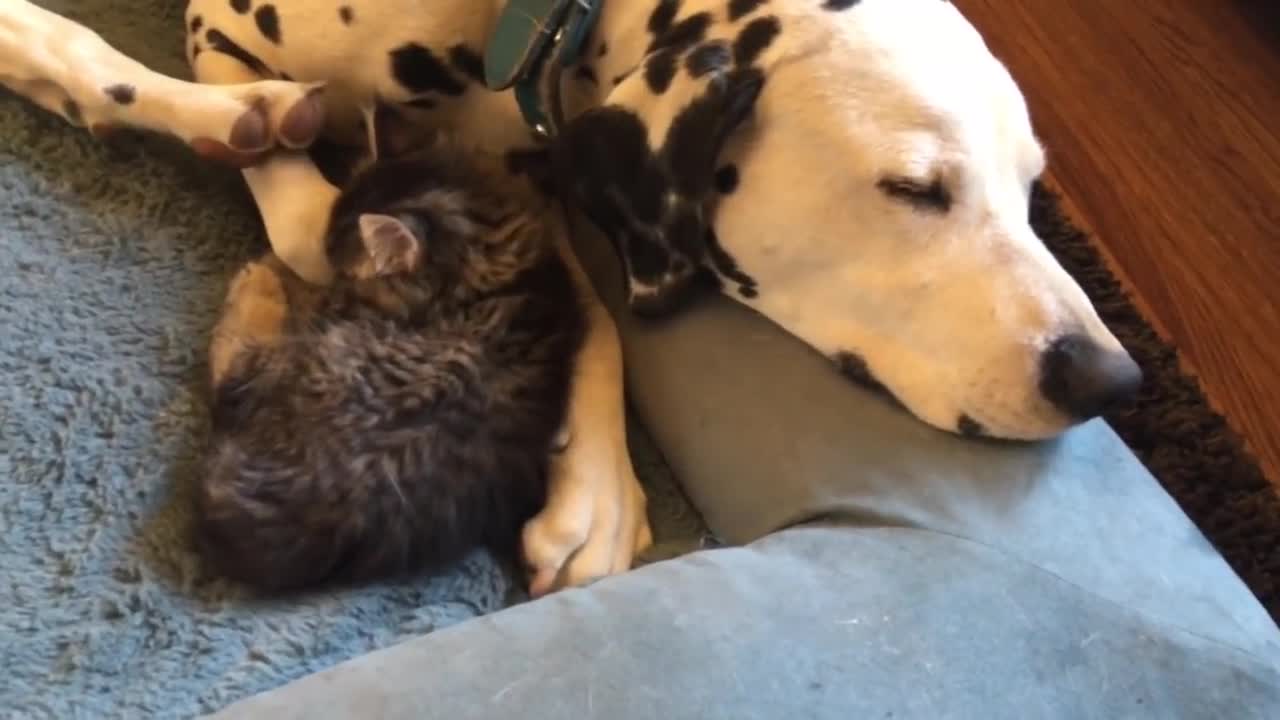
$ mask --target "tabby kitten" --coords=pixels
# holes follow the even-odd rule
[[[331,581],[353,582],[441,568],[482,545],[513,561],[523,524],[544,505],[549,457],[565,419],[573,362],[585,334],[585,318],[568,268],[556,251],[558,226],[547,202],[487,159],[441,139],[416,153],[377,162],[354,175],[335,205],[325,247],[338,277],[325,289],[305,284],[272,255],[248,266],[233,281],[211,348],[213,433],[197,502],[201,549],[221,573],[266,590],[294,589]]]

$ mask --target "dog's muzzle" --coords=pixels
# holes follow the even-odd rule
[[[1058,338],[1042,353],[1040,365],[1040,391],[1053,405],[1073,419],[1086,420],[1100,416],[1112,408],[1131,399],[1140,388],[1144,375],[1135,361],[1124,351],[1105,349],[1087,336],[1073,334]]]

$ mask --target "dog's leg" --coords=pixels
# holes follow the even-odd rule
[[[261,81],[216,88],[178,80],[153,71],[107,44],[96,32],[24,0],[0,0],[0,83],[77,126],[88,127],[97,135],[116,127],[128,127],[173,135],[191,145],[199,154],[240,166],[248,165],[279,144],[289,147],[304,147],[312,142],[323,125],[323,108],[317,86],[277,81]]]
[[[332,278],[332,269],[322,245],[332,207],[339,191],[327,181],[305,152],[278,150],[258,164],[244,168],[242,172],[261,215],[272,250],[288,267],[305,280],[315,284],[326,284]],[[198,81],[210,86],[243,86],[257,77],[253,70],[230,56],[215,51],[204,51],[193,61],[193,72]]]
[[[612,238],[627,269],[630,306],[634,311],[654,314],[673,310],[681,301],[706,251],[701,247],[707,227],[703,206],[712,189],[716,160],[725,142],[751,112],[764,82],[759,74],[749,70],[720,73],[683,87],[681,92],[657,99],[640,78],[631,78],[614,91],[607,107],[589,111],[570,122],[554,154],[555,175],[566,183],[594,221]],[[563,454],[554,456],[552,482],[546,509],[525,527],[524,552],[532,573],[531,592],[535,597],[561,586],[573,586],[629,569],[636,555],[652,544],[644,493],[634,474],[626,442],[623,363],[615,324],[568,246],[561,249],[579,282],[590,313],[590,334],[577,362],[568,423],[569,443]]]
[[[652,544],[644,492],[635,475],[627,444],[621,346],[615,325],[566,241],[560,249],[573,273],[588,313],[589,328],[585,343],[577,358],[566,426],[561,438],[567,442],[562,452],[554,453],[548,500],[544,510],[526,525],[523,536],[524,554],[531,573],[530,592],[534,598],[559,588],[576,586],[630,569],[636,555]]]

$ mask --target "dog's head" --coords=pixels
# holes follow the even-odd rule
[[[1046,163],[1020,89],[973,28],[951,4],[928,0],[867,0],[801,30],[822,52],[773,67],[752,128],[745,128],[726,156],[738,165],[739,185],[722,199],[715,217],[720,243],[755,283],[750,304],[829,356],[854,377],[879,383],[922,420],[950,431],[1032,440],[1055,435],[1133,393],[1142,378],[1137,366],[1100,319],[1083,291],[1052,256],[1029,225],[1029,196]]]
[[[1102,322],[1081,288],[1062,268],[1029,226],[1029,198],[1046,161],[1019,89],[970,24],[950,4],[933,0],[865,0],[845,11],[782,19],[783,30],[752,119],[735,133],[721,159],[724,182],[715,213],[716,245],[709,254],[721,271],[725,289],[828,356],[851,376],[881,385],[923,421],[950,431],[1021,440],[1054,436],[1133,393],[1142,379],[1138,367]]]

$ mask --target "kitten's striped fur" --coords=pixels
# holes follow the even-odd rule
[[[214,565],[227,575],[266,589],[296,588],[330,580],[355,581],[444,566],[481,544],[509,556],[516,550],[521,527],[545,502],[547,461],[565,416],[574,356],[583,339],[585,321],[569,271],[557,252],[553,205],[494,164],[443,139],[411,155],[375,164],[354,177],[335,207],[326,247],[339,277],[328,289],[306,285],[272,257],[250,264],[234,282],[212,344],[213,438],[198,498],[202,545]],[[392,243],[382,258],[361,240],[364,232],[409,230],[421,241],[416,249]]]

